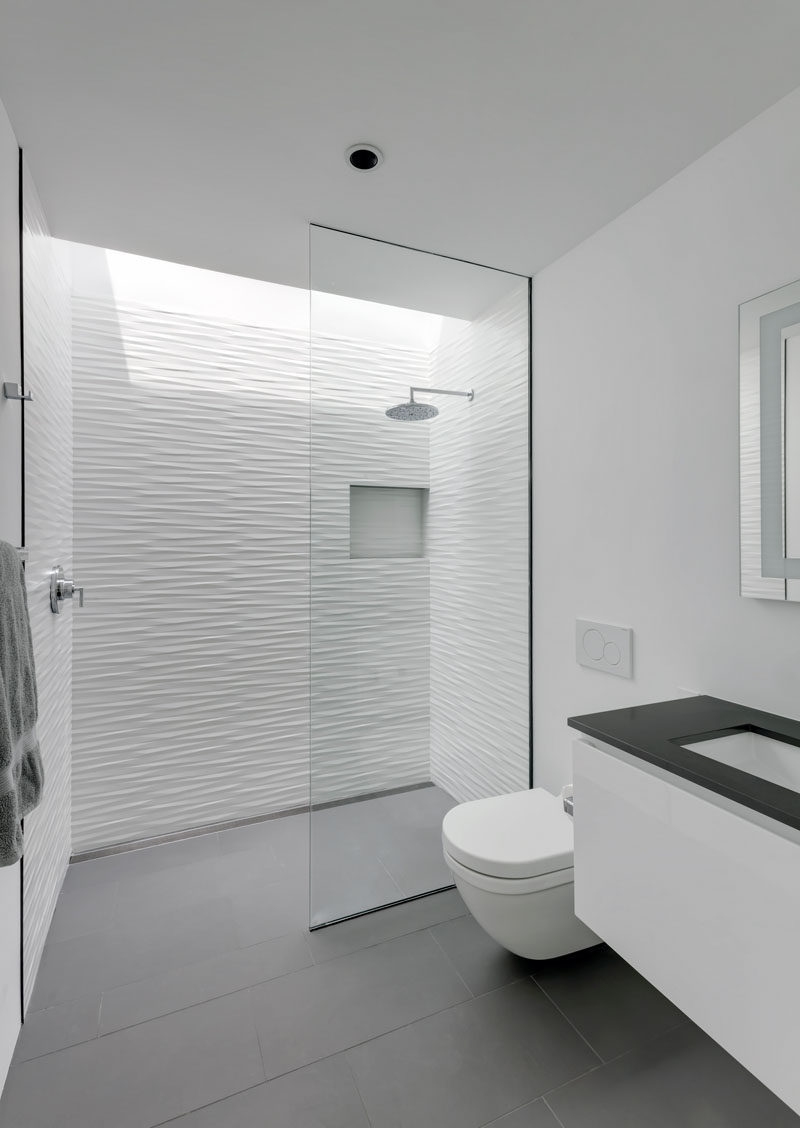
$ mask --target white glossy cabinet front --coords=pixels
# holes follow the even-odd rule
[[[580,740],[574,741],[575,833],[575,908],[579,917],[721,1045],[796,1111],[800,1106],[800,835],[768,820],[751,822],[749,810],[715,797],[615,750],[603,750]]]

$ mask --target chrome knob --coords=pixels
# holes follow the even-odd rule
[[[50,573],[50,601],[51,611],[56,614],[60,614],[62,602],[67,599],[73,599],[77,593],[80,608],[84,606],[84,587],[76,585],[74,580],[66,578],[63,567],[58,565]]]

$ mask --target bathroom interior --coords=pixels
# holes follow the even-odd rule
[[[252,4],[244,0],[101,6],[86,0],[0,0],[0,991],[0,1128],[744,1128],[800,1125],[800,979],[793,959],[800,919],[800,718],[795,615],[800,615],[800,170],[792,140],[800,123],[799,11],[788,0],[567,3]]]

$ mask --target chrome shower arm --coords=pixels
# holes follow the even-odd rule
[[[429,395],[431,394],[456,396],[468,398],[471,401],[474,397],[474,391],[471,389],[467,391],[460,391],[422,387],[410,387],[410,403],[414,404],[414,392],[421,392]]]

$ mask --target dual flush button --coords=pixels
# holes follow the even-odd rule
[[[576,655],[578,664],[626,678],[632,678],[632,629],[584,620],[576,620]]]

